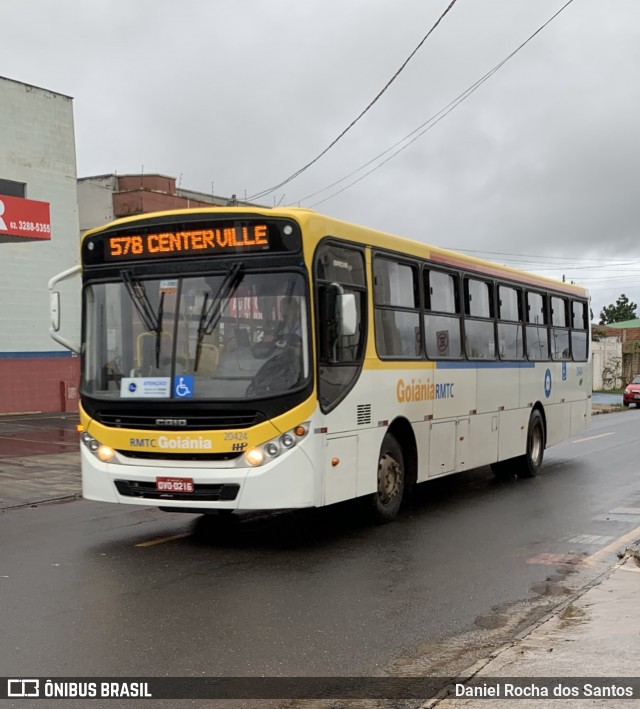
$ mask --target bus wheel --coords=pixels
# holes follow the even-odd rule
[[[384,438],[382,443],[378,465],[377,486],[377,491],[371,495],[371,509],[374,522],[380,524],[392,521],[398,514],[402,501],[405,485],[405,471],[402,451],[393,434],[387,433]]]
[[[533,410],[530,419],[528,429],[526,451],[525,455],[517,459],[517,473],[519,477],[535,477],[540,469],[543,460],[545,436],[544,433],[544,425],[542,417],[538,410]]]

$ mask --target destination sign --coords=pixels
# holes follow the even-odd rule
[[[239,253],[295,252],[299,250],[301,245],[298,226],[289,221],[264,220],[239,220],[197,221],[177,223],[142,223],[137,227],[129,224],[125,229],[109,229],[88,237],[83,244],[83,259],[86,266],[127,261],[192,257],[208,257]]]
[[[110,260],[133,259],[163,255],[190,254],[229,250],[250,249],[269,250],[268,230],[266,224],[252,224],[239,227],[216,228],[208,229],[118,236],[113,236],[108,239],[108,249],[105,255]]]

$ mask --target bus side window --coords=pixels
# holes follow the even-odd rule
[[[563,298],[552,296],[550,300],[551,306],[551,351],[552,359],[557,360],[566,360],[570,359],[570,341],[569,328],[568,301]]]
[[[577,301],[571,301],[571,350],[574,361],[586,361],[588,357],[588,336],[587,338],[588,322],[586,317],[587,309],[587,304]]]
[[[548,323],[546,303],[547,296],[527,290],[526,297],[526,347],[528,360],[539,361],[549,360],[549,348]]]
[[[465,278],[464,282],[465,304],[465,316],[464,325],[466,354],[469,359],[495,359],[496,353],[495,324],[493,318],[493,283],[470,278]]]
[[[422,340],[420,328],[420,305],[418,283],[418,270],[415,264],[402,263],[392,259],[375,256],[373,263],[374,285],[374,318],[376,349],[381,358],[403,359],[408,358],[414,359],[422,356]]]
[[[429,269],[425,269],[423,278],[425,307],[426,311],[424,315],[425,346],[427,357],[431,359],[458,359],[462,357],[461,324],[459,297],[459,280],[458,275]]]
[[[363,254],[361,250],[343,246],[327,240],[320,245],[316,252],[314,268],[316,291],[316,311],[319,383],[318,389],[321,408],[326,413],[335,407],[348,393],[357,381],[363,361],[367,319],[366,304],[366,286]],[[356,315],[354,332],[343,331],[341,324],[341,313],[340,302],[351,301],[341,297],[354,295]]]
[[[523,334],[521,290],[504,285],[498,285],[498,354],[501,359],[524,359],[524,343]]]

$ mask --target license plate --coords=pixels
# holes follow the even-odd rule
[[[188,478],[180,478],[158,477],[156,479],[156,490],[160,492],[175,493],[194,493],[194,484],[192,479]]]

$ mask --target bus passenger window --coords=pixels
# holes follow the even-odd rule
[[[547,323],[546,304],[546,296],[538,293],[531,292],[527,292],[526,297],[527,309],[526,346],[528,360],[543,361],[549,359],[549,340]]]
[[[460,359],[462,356],[461,323],[458,290],[458,275],[425,269],[424,276],[424,288],[426,312],[424,316],[425,346],[427,357],[431,359]]]
[[[568,304],[565,299],[557,297],[551,297],[551,319],[552,323],[551,338],[551,348],[552,359],[557,360],[565,360],[570,359],[570,350],[567,307],[568,309]]]
[[[419,296],[417,284],[417,269],[415,265],[400,263],[386,258],[376,257],[373,263],[375,315],[374,319],[376,348],[380,357],[389,358],[420,358],[422,351],[422,341],[420,329]]]
[[[496,355],[496,346],[495,327],[493,317],[492,283],[468,278],[464,280],[465,302],[465,315],[464,326],[466,355],[470,359],[494,359]]]
[[[520,291],[515,288],[499,285],[498,290],[498,354],[501,359],[522,359],[524,355],[524,345]]]
[[[571,333],[571,348],[574,361],[586,361],[588,357],[588,343],[587,332],[588,324],[586,316],[587,310],[586,304],[581,302],[573,301],[571,304],[571,315],[572,319],[571,324],[572,328]]]

